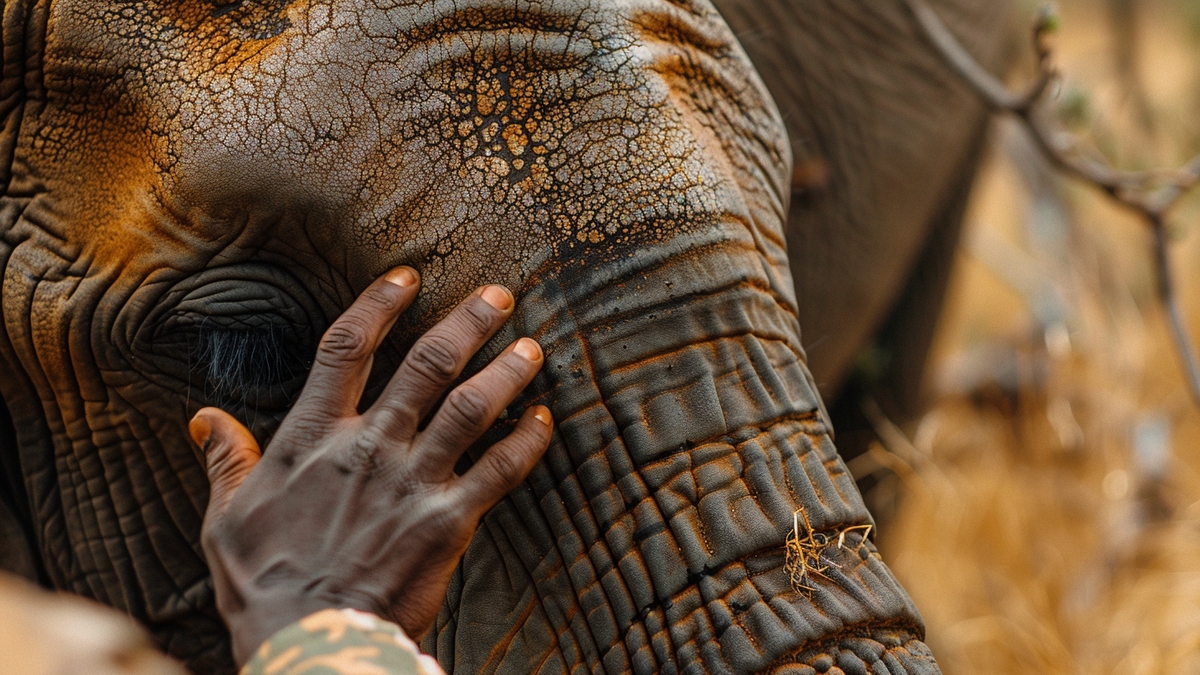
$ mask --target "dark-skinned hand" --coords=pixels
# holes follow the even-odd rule
[[[533,378],[543,362],[538,344],[526,337],[511,345],[479,373],[451,391],[423,431],[418,428],[446,388],[458,377],[468,360],[503,325],[514,307],[512,295],[500,286],[487,286],[472,294],[447,317],[417,341],[376,402],[361,415],[356,411],[377,349],[395,321],[417,296],[420,281],[412,269],[399,267],[373,283],[325,333],[304,390],[263,454],[249,431],[229,415],[212,407],[199,411],[190,424],[191,435],[206,453],[211,493],[201,541],[213,576],[217,607],[232,632],[235,659],[242,665],[270,635],[308,615],[326,608],[353,608],[397,622],[409,636],[419,640],[434,622],[452,575],[484,513],[522,481],[548,446],[552,424],[549,411],[540,405],[527,410],[509,436],[492,446],[461,477],[453,472],[456,461]]]

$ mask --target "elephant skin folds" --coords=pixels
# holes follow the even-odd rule
[[[518,335],[535,336],[547,351],[546,367],[524,398],[551,406],[561,426],[546,459],[523,486],[488,515],[462,563],[426,649],[457,673],[670,672],[936,672],[917,612],[870,545],[832,552],[839,564],[811,594],[793,591],[783,570],[783,542],[799,506],[822,533],[871,522],[837,453],[801,347],[783,226],[788,209],[790,152],[779,112],[730,31],[708,1],[269,0],[242,3],[94,0],[17,3],[5,2],[5,80],[18,104],[0,148],[13,148],[10,184],[0,202],[1,394],[14,422],[17,446],[3,462],[7,537],[31,532],[37,571],[49,584],[117,607],[145,623],[161,646],[199,673],[231,672],[232,665],[198,538],[208,492],[201,453],[189,442],[185,422],[202,405],[218,405],[239,416],[265,445],[301,384],[318,335],[372,279],[401,263],[423,273],[422,297],[379,350],[366,398],[371,400],[419,334],[484,282],[507,284],[519,299],[513,320],[473,363],[476,369]]]
[[[938,672],[923,643],[919,614],[869,544],[858,556],[846,549],[830,582],[809,595],[792,591],[783,569],[783,544],[797,506],[805,507],[816,530],[830,532],[870,520],[852,481],[834,450],[800,352],[795,317],[775,295],[750,236],[718,230],[676,239],[596,275],[586,271],[535,278],[514,319],[548,348],[539,401],[549,401],[559,422],[556,441],[527,484],[489,514],[463,561],[436,629],[424,644],[456,672],[530,672],[593,672],[801,672],[827,658],[868,668],[845,672]],[[497,645],[485,653],[468,647],[479,644]]]

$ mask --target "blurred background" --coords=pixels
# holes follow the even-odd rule
[[[1200,672],[1200,409],[1184,386],[1183,371],[1155,293],[1151,236],[1146,224],[1091,187],[1062,177],[1038,154],[1017,122],[999,117],[992,126],[990,155],[976,188],[927,380],[933,404],[923,417],[901,429],[870,409],[880,439],[850,465],[880,523],[879,548],[926,617],[929,643],[947,675],[1031,672],[1152,674]],[[1062,0],[1057,6],[1062,25],[1052,39],[1063,79],[1052,104],[1061,122],[1127,169],[1179,166],[1200,150],[1200,0]],[[1200,188],[1171,215],[1172,255],[1187,322],[1200,334]],[[1026,81],[1034,69],[1025,30],[1012,37],[1026,63],[1011,75],[1014,84]],[[1037,4],[1024,9],[1030,26]]]

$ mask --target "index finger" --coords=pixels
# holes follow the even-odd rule
[[[414,301],[419,289],[419,277],[413,268],[397,267],[373,282],[329,328],[322,337],[311,372],[296,405],[296,409],[310,408],[337,416],[354,415],[369,373],[374,353],[399,316]]]

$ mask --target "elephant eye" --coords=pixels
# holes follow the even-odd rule
[[[305,287],[284,268],[258,263],[245,263],[207,270],[180,280],[153,302],[153,309],[142,321],[138,319],[133,351],[145,374],[192,404],[216,406],[247,420],[282,416],[300,393],[327,319]]]

